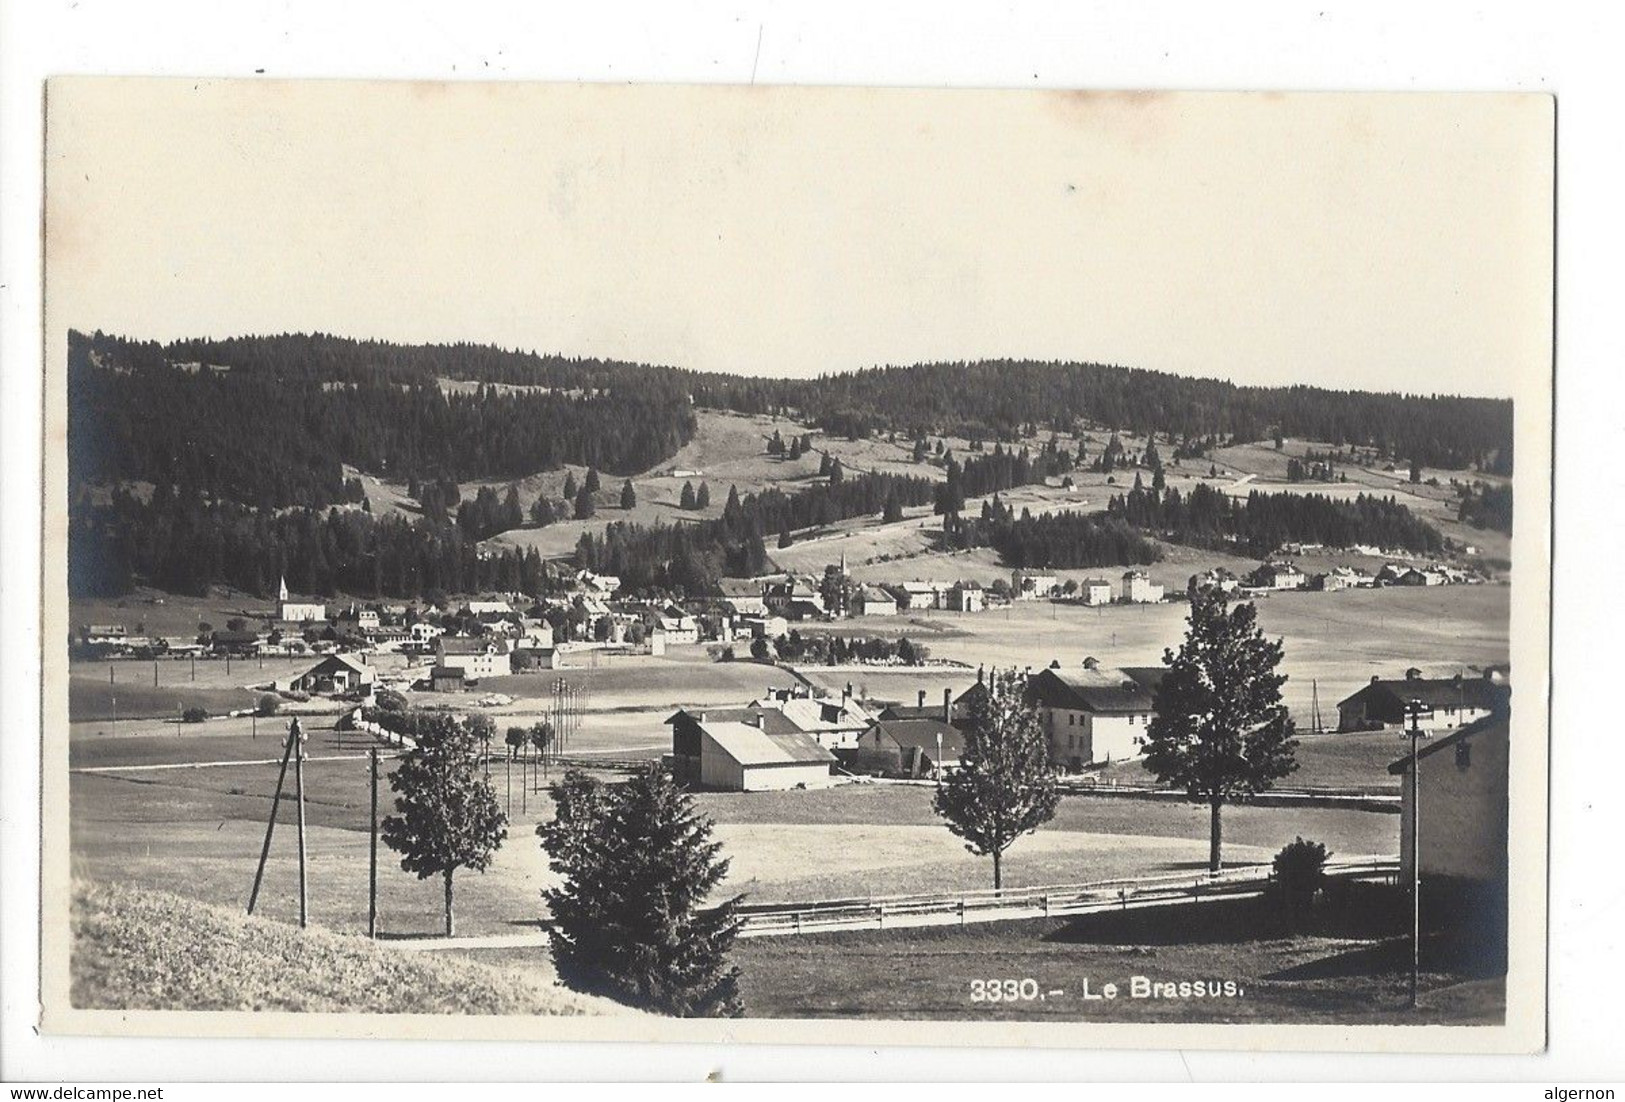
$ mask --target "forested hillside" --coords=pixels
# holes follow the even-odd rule
[[[69,367],[69,471],[73,486],[131,480],[197,488],[209,495],[262,507],[319,506],[361,499],[360,487],[343,481],[342,464],[397,480],[519,477],[572,462],[617,474],[636,473],[668,457],[693,435],[695,421],[686,396],[670,378],[648,372],[633,386],[602,365],[582,367],[583,377],[608,384],[570,390],[511,391],[485,387],[467,395],[443,393],[434,377],[488,370],[496,374],[512,355],[464,346],[406,348],[324,338],[283,338],[160,346],[71,333]]]
[[[71,333],[69,358],[70,585],[74,593],[118,593],[140,580],[190,593],[221,582],[263,594],[284,572],[299,591],[415,595],[430,589],[529,587],[543,575],[535,555],[482,555],[477,540],[521,523],[520,501],[487,489],[463,501],[458,481],[518,479],[568,463],[613,475],[632,475],[668,460],[695,433],[694,407],[795,414],[831,432],[859,436],[883,430],[915,438],[918,460],[930,435],[959,434],[978,442],[963,463],[950,455],[944,481],[892,474],[843,474],[837,461],[801,494],[770,490],[731,501],[720,519],[670,527],[615,524],[580,540],[576,563],[625,576],[631,588],[707,590],[719,575],[763,570],[769,540],[785,544],[796,530],[869,515],[897,521],[905,508],[929,504],[950,518],[944,539],[953,546],[993,545],[1013,564],[1088,565],[1152,561],[1158,552],[1146,535],[1206,546],[1241,544],[1261,555],[1283,539],[1368,542],[1433,552],[1440,535],[1394,502],[1269,495],[1235,503],[1201,486],[1186,499],[1157,485],[1113,499],[1109,517],[959,517],[967,500],[1072,471],[1086,462],[1108,472],[1122,457],[1116,434],[1098,457],[1072,452],[1054,438],[1036,451],[998,443],[1018,436],[1102,426],[1175,437],[1192,456],[1213,443],[1282,434],[1368,448],[1430,466],[1511,469],[1511,402],[1328,391],[1309,387],[1254,388],[1101,365],[1005,361],[874,369],[807,380],[738,377],[655,365],[549,356],[466,344],[410,346],[316,334],[154,343]],[[412,489],[424,510],[418,520],[368,517],[361,482],[344,477],[345,465]],[[1464,520],[1499,527],[1509,509],[1490,494],[1463,504]],[[528,515],[544,524],[556,512],[545,500]],[[1160,469],[1152,444],[1145,463]]]

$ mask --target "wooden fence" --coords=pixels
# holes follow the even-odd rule
[[[1215,873],[1183,874],[1101,881],[1085,884],[933,894],[827,900],[789,904],[741,906],[742,937],[776,936],[834,931],[951,925],[1081,914],[1263,895],[1272,880],[1271,865],[1245,865]],[[1325,875],[1332,880],[1391,880],[1398,872],[1398,859],[1374,857],[1328,862]]]

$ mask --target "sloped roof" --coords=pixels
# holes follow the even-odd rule
[[[1418,746],[1417,758],[1424,758],[1468,738],[1481,735],[1504,738],[1509,737],[1508,716],[1503,712],[1485,717],[1441,737],[1430,740]],[[1409,771],[1410,757],[1409,753],[1388,765],[1388,773],[1395,775],[1403,775]]]
[[[703,733],[730,757],[743,766],[803,763],[827,763],[835,760],[834,755],[807,736],[798,733],[774,734],[744,723],[711,720],[699,725]]]
[[[490,637],[451,636],[441,635],[437,640],[443,654],[462,655],[484,654],[488,645],[495,645],[498,653],[502,652],[504,648],[503,641]]]
[[[772,702],[771,707],[780,711],[798,730],[806,732],[863,729],[868,727],[873,717],[854,701],[848,700],[843,704],[839,698],[819,698],[800,697],[789,700]]]
[[[699,711],[680,709],[664,721],[668,725],[676,722],[679,717],[685,717],[697,724],[702,724],[700,716],[704,715],[704,724],[717,723],[736,723],[754,726],[755,717],[761,717],[762,730],[771,735],[798,733],[799,728],[781,712],[773,708],[760,708],[747,706],[734,708],[709,708]]]
[[[1503,683],[1496,683],[1483,678],[1441,678],[1387,679],[1371,682],[1338,703],[1340,708],[1362,697],[1377,698],[1402,707],[1405,702],[1415,699],[1432,708],[1462,705],[1479,709],[1495,709],[1507,698],[1510,689]]]
[[[907,718],[877,721],[876,726],[885,737],[902,748],[915,748],[935,754],[939,734],[944,757],[961,758],[964,747],[964,734],[939,718]]]
[[[1131,669],[1043,669],[1029,681],[1030,690],[1038,701],[1046,706],[1089,711],[1101,714],[1141,714],[1152,711],[1154,691],[1163,671],[1155,667],[1138,667]]]
[[[721,578],[718,582],[719,589],[725,597],[736,598],[762,598],[764,585],[761,579]]]

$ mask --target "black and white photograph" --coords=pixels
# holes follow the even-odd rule
[[[45,88],[45,540],[42,970],[45,1029],[79,1033],[791,1041],[811,1022],[827,1041],[1517,1053],[1545,1044],[1555,101],[1540,94],[1216,93],[79,77]]]

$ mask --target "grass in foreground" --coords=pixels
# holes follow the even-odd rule
[[[568,1015],[632,1012],[613,1002],[569,992],[536,969],[497,969],[465,960],[444,960],[428,954],[410,954],[319,929],[302,930],[165,893],[77,881],[73,893],[72,1003],[78,1008],[405,1013]]]
[[[1300,934],[1289,933],[1269,903],[1246,900],[1022,922],[747,939],[734,949],[748,1016],[1191,1023],[1498,1024],[1504,1017],[1504,974],[1439,943],[1424,943],[1421,1010],[1408,1009],[1409,941],[1395,928],[1402,925],[1380,893],[1306,919]],[[1136,976],[1150,983],[1234,983],[1236,994],[1215,997],[1132,997]],[[974,983],[1027,979],[1035,997],[1010,1001],[977,1000]],[[1117,984],[1118,998],[1085,999],[1085,989],[1098,996],[1108,984]]]

